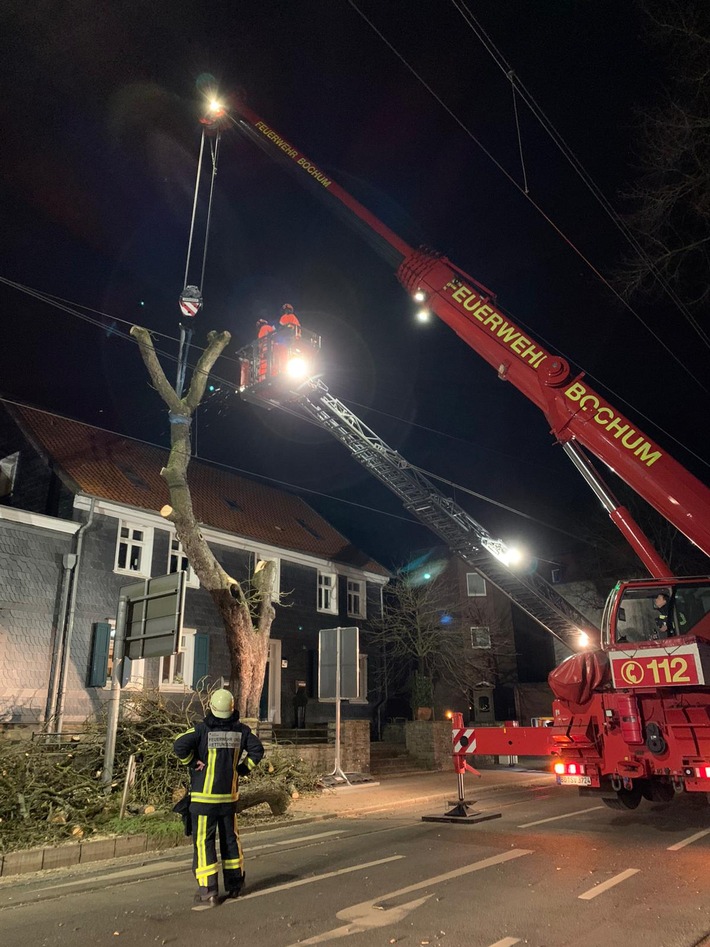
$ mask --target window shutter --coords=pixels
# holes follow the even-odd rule
[[[316,700],[318,696],[318,651],[314,649],[309,649],[307,653],[306,680],[306,689],[308,697]]]
[[[104,622],[98,622],[93,625],[92,653],[88,683],[88,687],[104,687],[106,683],[111,635],[111,624]]]
[[[195,690],[199,683],[208,674],[209,638],[208,634],[199,633],[194,635],[194,648],[193,677],[192,686]]]

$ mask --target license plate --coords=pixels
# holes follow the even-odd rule
[[[582,775],[559,775],[556,777],[558,785],[566,785],[589,786],[591,785],[591,777]]]

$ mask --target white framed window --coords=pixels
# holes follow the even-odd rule
[[[11,496],[14,489],[15,482],[19,459],[19,451],[0,459],[0,499]]]
[[[357,698],[352,698],[349,703],[366,703],[368,698],[368,655],[359,653],[359,669],[358,692]]]
[[[364,581],[355,580],[347,578],[347,616],[366,619],[366,585]]]
[[[491,639],[489,626],[471,626],[471,644],[473,649],[491,649]]]
[[[281,574],[281,563],[280,559],[273,557],[261,556],[257,554],[256,557],[256,567],[261,562],[273,562],[275,567],[274,582],[271,600],[276,603],[280,598]]]
[[[467,593],[468,597],[475,597],[486,596],[486,581],[479,573],[466,573]]]
[[[182,691],[186,689],[191,689],[193,677],[195,645],[195,629],[184,629],[180,637],[178,653],[161,657],[159,671],[159,689]]]
[[[172,534],[170,538],[168,557],[168,564],[167,573],[172,574],[181,571],[185,571],[187,584],[190,588],[199,588],[200,582],[190,564],[181,542],[175,534]]]
[[[321,612],[325,612],[333,614],[337,614],[338,609],[337,598],[337,574],[318,571],[318,576],[317,599],[317,610]]]
[[[150,577],[153,541],[153,529],[121,519],[119,521],[114,572]]]
[[[122,684],[122,688],[137,690],[142,689],[144,685],[145,673],[145,659],[139,659],[131,660],[124,656],[124,670]],[[107,622],[111,627],[105,687],[110,689],[113,670],[115,639],[115,619],[107,619]]]

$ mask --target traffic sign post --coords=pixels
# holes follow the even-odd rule
[[[355,627],[337,628],[319,630],[319,662],[318,695],[320,702],[335,702],[335,756],[334,769],[330,776],[347,784],[351,782],[343,771],[341,764],[341,699],[357,699],[359,692],[359,629]]]
[[[171,655],[177,652],[182,631],[186,583],[186,572],[182,571],[155,578],[148,579],[121,588],[118,605],[115,630],[111,684],[102,783],[107,792],[111,790],[119,715],[124,656],[133,659]]]
[[[186,571],[182,571],[144,580],[121,589],[121,595],[128,599],[126,625],[126,656],[132,660],[173,654],[177,652],[181,633],[186,586]]]

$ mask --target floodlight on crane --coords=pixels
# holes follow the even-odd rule
[[[290,358],[289,359],[286,366],[286,371],[289,376],[294,379],[302,379],[307,377],[309,373],[309,363],[301,356],[297,355]]]

